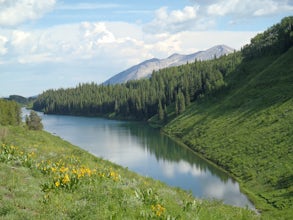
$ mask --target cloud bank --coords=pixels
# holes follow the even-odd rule
[[[217,2],[211,4],[207,7],[207,11],[209,15],[217,15],[221,16],[228,15],[233,15],[234,17],[253,16],[259,16],[270,15],[283,11],[292,11],[293,9],[292,0],[291,2],[287,0],[255,0],[252,2],[249,0],[222,0],[218,1],[215,1]]]
[[[242,30],[243,25],[254,24],[257,19],[269,19],[275,15],[292,14],[293,10],[293,2],[289,0],[254,0],[252,4],[250,0],[190,0],[190,5],[183,5],[179,8],[162,6],[158,7],[154,10],[149,8],[141,8],[141,2],[136,6],[129,7],[125,5],[112,3],[94,3],[86,1],[78,3],[67,0],[60,1],[54,0],[0,0],[0,88],[10,89],[7,85],[11,84],[11,76],[17,76],[12,78],[22,92],[33,88],[44,89],[77,84],[81,82],[95,81],[100,83],[117,73],[138,63],[154,57],[165,58],[174,53],[188,54],[207,49],[218,44],[225,44],[239,50],[243,45],[247,44],[256,33],[267,28],[263,25],[259,28]],[[31,78],[31,82],[35,81],[39,84],[21,89],[23,82],[30,83],[21,77]],[[104,13],[105,19],[94,19],[99,12],[110,13],[109,17]],[[109,19],[113,16],[118,18],[125,15],[129,20]],[[130,20],[135,15],[144,16],[142,20]],[[56,78],[64,80],[57,85]],[[37,90],[30,94],[37,94]],[[85,16],[79,19],[80,15]]]
[[[37,19],[41,17],[46,13],[52,10],[56,2],[56,0],[44,0],[46,1],[40,0],[1,0],[0,3],[0,26],[13,26],[18,25],[29,20],[33,20]]]

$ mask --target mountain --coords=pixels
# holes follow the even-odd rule
[[[110,84],[115,84],[124,83],[130,80],[135,80],[149,77],[152,73],[154,71],[168,67],[177,66],[184,64],[193,62],[196,60],[209,60],[215,57],[219,57],[233,52],[235,50],[225,45],[218,45],[204,51],[200,51],[192,54],[186,55],[181,55],[176,53],[164,59],[159,59],[155,58],[145,61],[119,73],[103,83],[107,85]]]

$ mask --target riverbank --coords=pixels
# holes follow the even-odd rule
[[[224,169],[223,166],[220,166],[211,160],[207,158],[202,154],[201,154],[185,144],[178,138],[174,135],[169,134],[162,129],[161,131],[167,136],[185,148],[188,148],[192,153],[201,158],[211,165],[225,173],[231,177],[236,181],[239,183],[240,188],[240,192],[244,193],[253,204],[258,201],[257,200],[255,194],[250,191],[249,190],[249,189],[245,187],[245,185],[241,179]],[[255,207],[254,206],[256,213],[260,214],[260,211]]]
[[[208,151],[206,148],[204,152],[197,147],[198,146],[190,143],[195,139],[190,138],[186,138],[184,134],[178,135],[178,133],[172,133],[169,129],[179,121],[170,124],[163,128],[164,133],[174,140],[186,146],[197,154],[206,159],[210,163],[226,172],[239,183],[241,192],[243,192],[252,201],[256,208],[261,214],[263,219],[290,219],[293,214],[291,207],[292,205],[292,185],[290,185],[292,179],[284,177],[290,175],[292,164],[292,154],[290,154],[290,150],[283,149],[281,152],[279,148],[272,149],[273,152],[279,152],[273,156],[270,152],[270,161],[259,159],[259,157],[263,158],[267,158],[266,154],[260,155],[254,154],[248,157],[245,152],[236,150],[234,151],[231,145],[229,143],[229,148],[223,148],[223,147],[215,149],[213,145]],[[234,163],[230,155],[234,155],[234,158],[241,158],[247,167],[245,168],[240,168],[238,163]],[[205,136],[204,142],[209,144],[212,139],[214,144],[218,141],[219,136],[208,136],[210,137]],[[258,175],[248,174],[248,172],[252,172],[254,162],[261,163],[259,162],[263,161],[261,166],[255,169]],[[282,162],[277,162],[276,158],[278,154],[283,158]],[[287,169],[273,169],[273,167],[279,167],[281,166]],[[176,132],[180,129],[176,125]],[[283,176],[280,180],[276,176]],[[238,157],[234,154],[238,151]],[[272,181],[276,181],[276,184],[272,184]],[[280,187],[282,183],[284,187]],[[250,167],[249,171],[246,169]],[[260,169],[266,169],[264,170],[260,171]],[[287,124],[286,121],[283,125]],[[271,164],[268,166],[265,164]]]
[[[1,137],[0,188],[1,199],[0,212],[1,219],[95,219],[99,218],[104,219],[196,219],[258,219],[257,215],[250,210],[226,205],[216,201],[196,200],[189,194],[177,188],[171,188],[160,182],[152,179],[140,176],[122,167],[96,157],[65,141],[44,131],[29,131],[21,127],[5,127],[5,137]]]

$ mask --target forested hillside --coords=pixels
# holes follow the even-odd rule
[[[125,84],[115,85],[80,84],[76,88],[52,90],[49,90],[40,95],[34,103],[33,109],[47,113],[56,114],[85,115],[90,116],[105,115],[115,117],[130,118],[140,120],[144,120],[148,119],[158,113],[160,119],[166,121],[166,114],[168,106],[172,106],[177,115],[183,112],[190,103],[204,96],[221,90],[228,85],[228,75],[236,70],[241,63],[243,58],[247,60],[256,57],[272,54],[279,54],[287,50],[292,44],[292,17],[288,17],[283,19],[281,23],[275,25],[263,33],[259,34],[251,40],[251,44],[245,46],[241,52],[237,52],[211,61],[198,61],[177,67],[163,69],[153,73],[151,78],[137,81],[131,81]]]
[[[7,100],[14,101],[18,103],[23,106],[24,105],[29,105],[33,103],[33,101],[37,98],[35,97],[31,97],[27,98],[19,95],[11,95],[7,98],[4,98]]]
[[[268,29],[264,32],[257,35],[252,39],[250,44],[246,45],[242,51],[243,54],[246,59],[251,59],[259,57],[266,55],[271,55],[280,54],[286,52],[293,44],[293,16],[286,17],[279,23],[274,25]]]
[[[239,52],[210,61],[199,61],[181,66],[164,69],[153,73],[151,78],[137,81],[131,81],[125,84],[113,85],[81,84],[75,88],[53,90],[49,90],[40,95],[34,103],[33,109],[48,113],[59,114],[82,115],[90,116],[112,114],[117,117],[130,118],[142,120],[148,119],[159,112],[160,110],[165,109],[175,102],[177,114],[184,111],[186,106],[199,97],[212,92],[221,88],[225,85],[224,78],[235,69],[241,60],[241,56]]]

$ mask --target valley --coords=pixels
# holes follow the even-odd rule
[[[0,131],[2,144],[2,170],[6,169],[12,171],[23,158],[17,155],[16,160],[10,160],[11,156],[5,154],[8,146],[29,147],[27,153],[40,153],[33,164],[43,159],[53,159],[49,156],[77,154],[94,169],[94,162],[101,163],[108,173],[107,183],[115,179],[116,174],[111,175],[112,167],[116,167],[114,173],[121,173],[124,177],[120,183],[111,182],[110,187],[98,177],[94,177],[94,186],[104,187],[105,191],[99,191],[92,185],[87,185],[85,190],[77,188],[77,194],[66,191],[54,191],[57,186],[51,185],[48,203],[51,211],[56,206],[57,200],[64,196],[72,201],[78,200],[88,208],[93,204],[104,203],[91,197],[92,193],[100,193],[105,197],[110,194],[114,201],[106,204],[105,210],[112,210],[120,219],[127,216],[160,219],[163,213],[165,219],[189,218],[212,219],[290,219],[293,215],[293,147],[293,34],[293,16],[285,18],[262,33],[257,34],[251,41],[240,50],[208,61],[195,60],[195,62],[180,65],[154,71],[152,77],[110,85],[91,83],[80,84],[74,88],[46,90],[31,103],[33,109],[48,114],[76,116],[99,117],[147,122],[190,149],[226,171],[240,183],[241,189],[254,204],[259,214],[254,213],[249,210],[226,206],[219,202],[193,200],[184,193],[179,195],[167,187],[160,190],[160,183],[129,173],[120,167],[90,156],[72,146],[57,148],[55,147],[69,144],[40,131],[27,131],[19,119],[17,105],[1,99]],[[0,188],[10,207],[1,206],[1,212],[11,214],[9,210],[19,213],[19,209],[14,210],[10,199],[14,196],[7,192],[16,185],[10,179],[8,189],[3,181]],[[35,191],[37,183],[44,180],[37,168],[18,165],[26,173],[29,180],[33,179]],[[62,205],[56,212],[59,216],[64,215],[69,218],[72,213],[70,202]],[[41,215],[49,215],[44,202]],[[46,195],[46,191],[42,192],[38,191],[37,198]],[[134,211],[122,205],[127,203]],[[125,189],[126,194],[117,193]],[[111,216],[104,210],[104,216]],[[23,206],[23,201],[19,203],[18,207]],[[148,187],[142,186],[143,181]],[[47,175],[46,180],[51,179]],[[62,183],[66,189],[66,183]],[[122,207],[123,212],[118,211]]]

